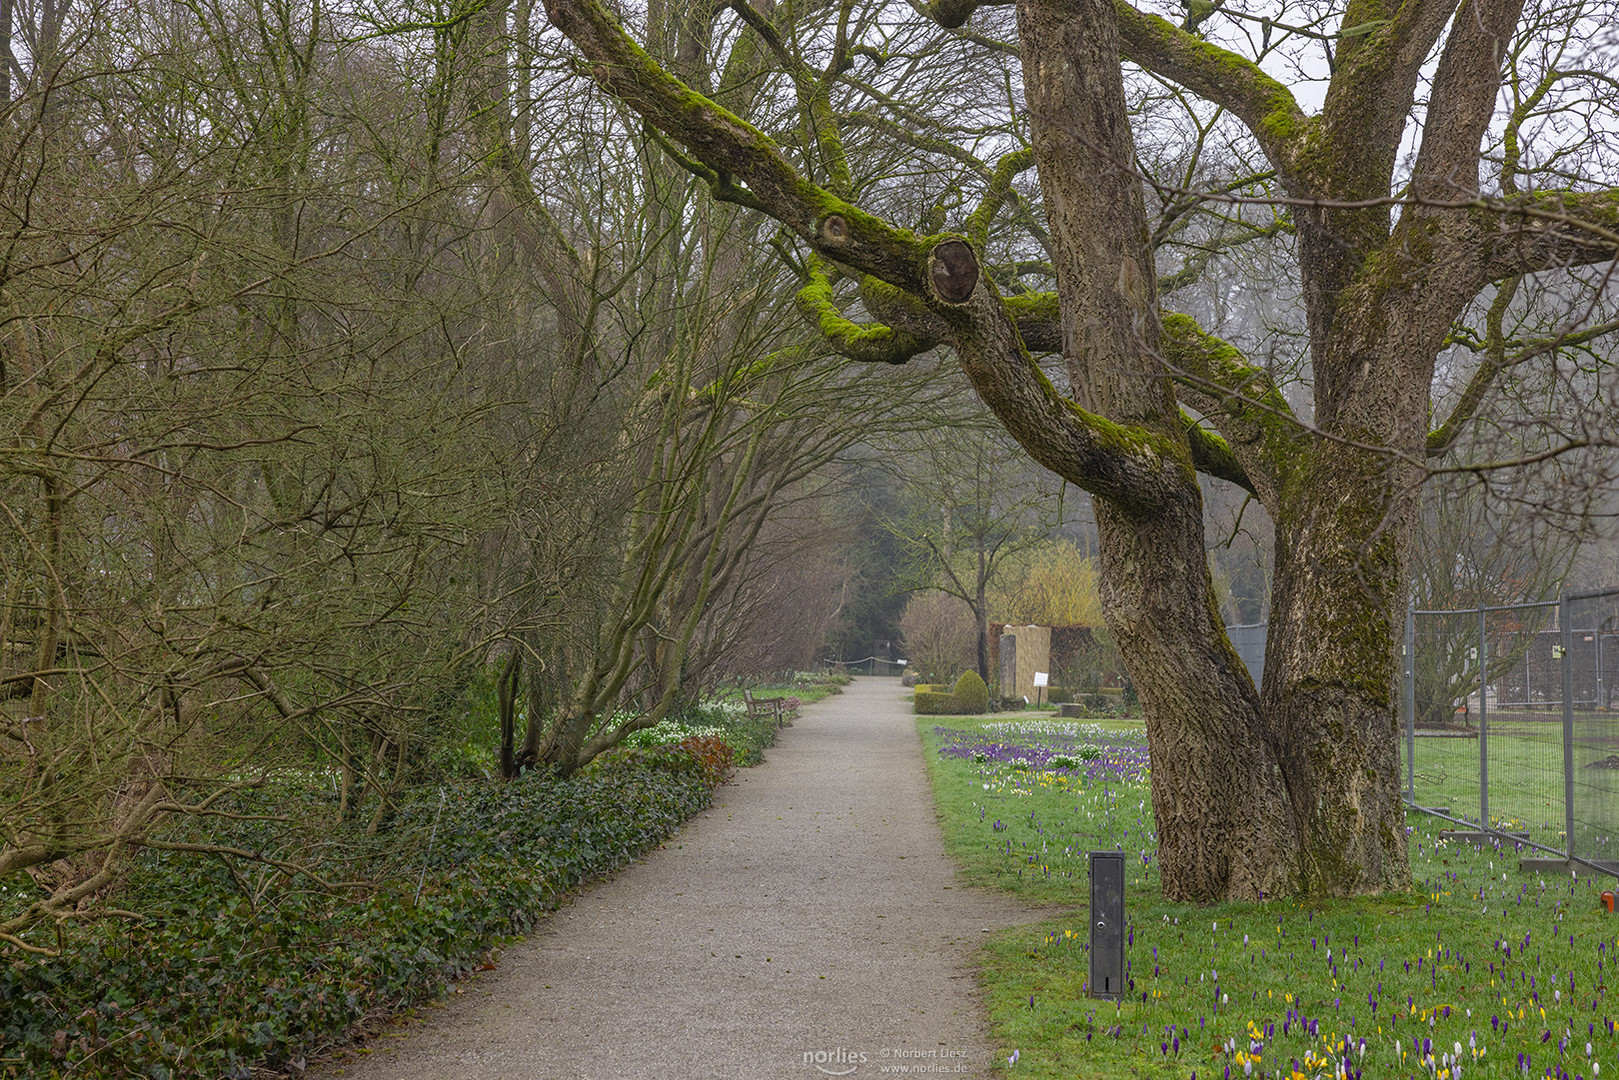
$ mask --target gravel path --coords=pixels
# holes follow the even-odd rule
[[[1040,914],[1005,898],[961,886],[944,851],[905,694],[892,679],[865,678],[806,710],[760,765],[717,792],[715,804],[649,857],[586,891],[502,956],[498,971],[461,983],[445,1007],[364,1055],[346,1054],[311,1075],[349,1080],[602,1080],[906,1075],[988,1076],[993,1053],[970,961],[984,931],[1034,919]]]

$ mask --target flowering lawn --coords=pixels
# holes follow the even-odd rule
[[[1003,932],[988,947],[985,972],[992,1016],[1008,1074],[1036,1077],[1308,1077],[1619,1077],[1619,1001],[1610,1006],[1605,982],[1619,943],[1619,917],[1601,909],[1599,894],[1617,886],[1610,877],[1537,876],[1518,872],[1516,852],[1443,839],[1435,820],[1411,816],[1411,854],[1416,885],[1410,894],[1358,900],[1197,906],[1162,901],[1155,863],[1147,759],[1140,725],[1005,721],[929,717],[920,725],[951,852],[970,881],[1069,909],[1044,922]],[[1093,850],[1126,851],[1129,999],[1116,1004],[1087,997],[1086,917],[1086,853]]]

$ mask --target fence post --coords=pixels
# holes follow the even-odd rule
[[[1479,660],[1479,748],[1480,770],[1480,826],[1486,830],[1490,827],[1488,804],[1488,716],[1487,699],[1488,677],[1487,634],[1487,609],[1481,605],[1478,614],[1478,629],[1477,652]]]
[[[1570,861],[1574,856],[1574,799],[1573,726],[1572,628],[1567,593],[1560,589],[1558,612],[1562,657],[1563,741],[1565,812],[1565,849]]]
[[[1404,673],[1404,700],[1407,778],[1407,798],[1414,806],[1416,802],[1414,783],[1414,723],[1415,701],[1415,608],[1414,599],[1408,603],[1405,625]]]

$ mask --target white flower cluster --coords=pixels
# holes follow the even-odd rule
[[[710,725],[696,726],[686,726],[672,720],[665,720],[654,726],[631,733],[625,740],[625,745],[644,747],[672,745],[692,736],[712,736],[723,737],[725,733],[724,729]]]
[[[1022,733],[1038,735],[1063,735],[1096,738],[1116,734],[1096,724],[1051,720],[1013,720],[988,723],[981,729],[986,733]]]

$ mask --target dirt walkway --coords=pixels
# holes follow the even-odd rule
[[[367,1056],[351,1055],[312,1075],[350,1080],[601,1080],[905,1075],[987,1076],[992,1054],[970,960],[985,931],[1037,917],[1010,900],[960,886],[944,851],[905,694],[892,679],[864,678],[837,696],[808,707],[760,767],[746,770],[662,849],[584,894],[503,955],[498,971],[461,984],[445,1008]]]

